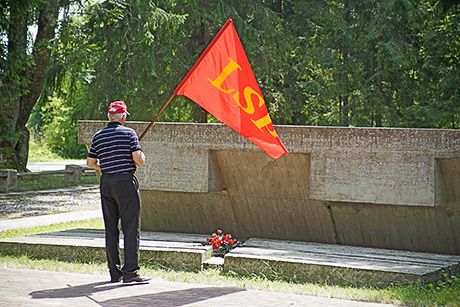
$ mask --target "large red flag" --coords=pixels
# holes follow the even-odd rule
[[[198,104],[220,121],[247,138],[273,158],[278,158],[288,152],[275,132],[259,87],[237,34],[231,19],[229,19],[186,76],[175,90],[174,94],[186,96]]]

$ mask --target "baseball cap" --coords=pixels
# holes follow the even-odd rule
[[[123,113],[130,115],[131,114],[127,111],[127,107],[126,104],[122,101],[113,101],[109,106],[108,113],[112,114]]]

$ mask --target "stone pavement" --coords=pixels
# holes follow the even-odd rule
[[[71,212],[48,214],[18,218],[8,219],[0,219],[0,231],[4,231],[14,229],[43,226],[74,221],[86,220],[96,218],[102,218],[102,211],[100,208],[88,210],[83,210],[76,206],[78,211],[71,210]],[[16,199],[27,196],[34,196],[43,197],[42,195],[50,194],[57,195],[69,194],[69,197],[75,197],[74,193],[79,193],[95,189],[95,185],[87,185],[83,186],[67,187],[58,189],[35,191],[0,193],[0,205],[4,201],[8,204],[7,200]],[[33,203],[38,200],[28,199],[29,204],[22,207],[30,206],[35,207]],[[26,213],[28,208],[22,208]],[[96,197],[100,197],[97,192]],[[62,199],[58,200],[62,202]],[[51,203],[53,201],[47,201]]]
[[[23,228],[29,226],[40,226],[62,222],[66,222],[81,219],[88,219],[102,216],[99,188],[98,184],[88,184],[81,186],[35,191],[0,193],[0,220],[1,224],[0,231],[17,228]],[[84,211],[93,211],[92,213]]]
[[[107,277],[97,275],[17,269],[0,268],[1,279],[0,284],[0,297],[1,305],[7,307],[19,306],[23,307],[34,306],[80,306],[84,307],[97,306],[110,307],[123,306],[155,306],[162,307],[185,306],[255,306],[259,307],[270,306],[312,306],[357,307],[381,307],[389,305],[316,297],[311,296],[225,287],[158,280],[153,280],[146,284],[128,284],[107,282]]]

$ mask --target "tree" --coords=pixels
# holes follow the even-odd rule
[[[425,30],[421,36],[420,43],[419,69],[417,71],[416,78],[422,80],[423,84],[416,99],[413,104],[409,105],[401,111],[404,117],[404,126],[413,127],[430,127],[458,129],[460,125],[460,93],[459,89],[460,79],[460,30],[458,26],[460,22],[460,3],[453,1],[437,1],[432,4],[426,3],[429,9],[425,10],[426,14],[423,20],[423,26]]]
[[[359,1],[355,0],[331,1],[330,0],[310,1],[290,0],[292,12],[286,19],[289,30],[296,33],[297,39],[294,45],[294,53],[297,63],[295,67],[304,72],[292,77],[302,86],[297,93],[302,93],[306,100],[302,111],[307,117],[307,123],[318,125],[385,126],[402,126],[404,119],[402,111],[411,106],[416,102],[424,81],[420,79],[420,53],[423,48],[421,37],[426,30],[424,21],[431,5],[426,1],[392,0]]]
[[[13,1],[2,1],[1,30],[7,35],[6,46],[2,46],[4,52],[1,61],[1,102],[0,117],[1,123],[0,151],[3,156],[2,161],[7,161],[0,168],[14,168],[21,171],[26,171],[29,141],[29,133],[26,127],[27,122],[32,109],[39,97],[43,87],[45,72],[48,66],[50,58],[52,41],[55,36],[59,9],[59,0],[39,1]],[[31,54],[28,54],[29,49],[27,33],[28,26],[36,17],[37,35],[31,47]]]
[[[113,100],[122,99],[128,104],[133,119],[149,121],[158,112],[228,18],[232,18],[266,102],[271,118],[275,124],[409,127],[459,127],[458,63],[459,35],[458,30],[459,6],[453,0],[371,0],[367,1],[353,0],[254,0],[240,1],[218,0],[161,0],[155,1],[127,0],[81,1],[80,6],[65,10],[54,42],[49,67],[45,75],[45,85],[40,99],[33,111],[31,122],[40,127],[58,152],[69,154],[82,151],[68,149],[77,147],[74,127],[79,119],[105,119],[107,106]],[[13,56],[5,43],[2,73],[2,99],[9,102],[25,94],[28,82],[26,71],[33,67],[33,58],[24,52],[18,55],[17,69],[6,69]],[[215,122],[214,118],[185,97],[177,96],[162,114],[161,121]],[[20,1],[22,12],[29,12],[29,23],[39,18],[36,0]],[[8,29],[10,5],[8,1],[0,22],[1,29]],[[2,136],[11,140],[16,135],[3,127]],[[61,134],[59,126],[67,127]]]
[[[106,1],[87,6],[80,12],[67,20],[60,30],[59,43],[53,52],[52,63],[47,79],[48,96],[55,96],[71,106],[79,109],[83,108],[92,109],[92,119],[104,119],[106,107],[111,100],[122,99],[130,106],[130,111],[136,120],[150,120],[169,98],[176,87],[226,21],[229,16],[234,18],[243,42],[247,44],[250,61],[256,62],[256,74],[263,84],[275,75],[281,75],[281,61],[277,55],[277,49],[275,44],[283,46],[285,53],[288,45],[279,43],[286,35],[276,28],[280,19],[258,0],[250,1],[244,4],[230,4],[226,1],[196,0],[198,1],[159,1],[155,2],[135,1]],[[176,97],[174,101],[162,115],[162,120],[171,121],[189,121],[202,122],[213,119],[185,97]],[[270,18],[264,23],[262,17],[255,21],[252,15],[255,11]],[[261,88],[269,95],[274,91],[268,85]],[[77,97],[85,97],[85,101],[78,104],[74,102]],[[47,97],[43,97],[40,106],[45,106]],[[260,45],[269,46],[269,41],[273,47],[260,49]],[[272,70],[278,62],[278,71]]]
[[[302,93],[303,101],[298,101],[302,106],[299,111],[303,114],[304,123],[326,125],[339,125],[348,126],[350,122],[351,109],[350,104],[352,93],[356,93],[354,77],[359,68],[356,59],[358,46],[356,38],[356,9],[357,1],[348,0],[342,1],[309,1],[291,0],[291,13],[286,17],[287,24],[286,28],[296,34],[292,61],[296,61],[295,66],[298,72],[298,76],[292,76],[300,86],[296,88],[296,93]]]

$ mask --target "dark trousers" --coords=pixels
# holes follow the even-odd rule
[[[138,275],[139,266],[138,255],[139,251],[140,225],[141,200],[137,180],[133,174],[103,174],[101,178],[100,185],[101,200],[105,227],[105,233],[106,251],[109,271],[112,279],[117,279],[122,276],[125,278],[130,278]],[[119,223],[120,219],[124,238],[124,263],[123,268],[121,265],[119,243]]]

